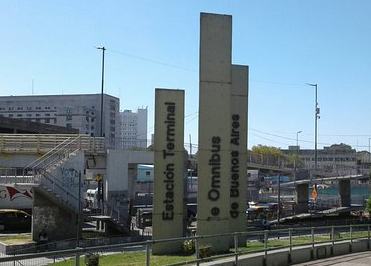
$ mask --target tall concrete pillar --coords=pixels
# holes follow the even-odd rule
[[[246,201],[247,165],[247,125],[248,91],[248,66],[236,65],[232,65],[232,78],[231,101],[231,130],[230,139],[231,151],[230,156],[231,160],[230,183],[230,205],[229,209],[230,221],[230,232],[241,232],[246,231],[247,220],[246,217]]]
[[[309,212],[308,211],[309,190],[309,184],[307,183],[303,184],[297,184],[296,187],[296,211],[295,209],[296,214],[305,213]]]
[[[197,231],[198,235],[229,233],[230,203],[230,192],[231,158],[230,154],[231,126],[231,85],[232,81],[231,56],[232,34],[232,16],[201,13],[200,24],[200,80],[199,103],[199,138],[198,161],[198,198]],[[201,244],[210,245],[214,251],[224,251],[229,249],[229,240],[219,238],[204,239]]]
[[[77,214],[63,206],[54,199],[47,196],[36,188],[33,188],[33,200],[32,223],[32,241],[39,241],[40,236],[42,235],[48,239],[48,241],[55,241],[76,238],[77,234],[78,227],[77,218]]]
[[[185,179],[184,162],[184,90],[174,90],[156,89],[155,96],[155,115],[154,168],[154,207],[152,219],[153,223],[153,239],[156,240],[170,238],[175,238],[184,236],[184,218],[185,208],[184,183]],[[166,254],[180,252],[182,249],[182,242],[154,243],[152,250],[153,254]]]
[[[339,180],[339,191],[341,203],[341,207],[350,207],[351,205],[351,188],[350,179]]]

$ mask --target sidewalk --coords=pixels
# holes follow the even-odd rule
[[[363,252],[359,253],[344,255],[343,256],[331,257],[326,259],[316,260],[304,263],[299,264],[295,264],[295,266],[313,266],[311,265],[320,266],[367,266],[371,265],[371,251],[366,251],[368,252]]]

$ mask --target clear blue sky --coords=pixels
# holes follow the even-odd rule
[[[336,0],[288,1],[266,0],[244,1],[191,0],[183,1],[140,1],[28,1],[2,0],[0,4],[0,95],[20,95],[31,94],[31,85],[34,78],[34,94],[100,93],[101,54],[94,46],[103,45],[107,47],[105,92],[121,98],[121,109],[135,109],[141,106],[149,106],[149,130],[153,131],[154,87],[184,88],[186,92],[186,122],[185,137],[192,133],[192,142],[197,143],[198,82],[199,12],[212,12],[233,15],[233,63],[250,65],[249,122],[249,145],[262,144],[284,147],[295,144],[296,131],[301,130],[300,145],[306,148],[313,148],[314,116],[314,89],[303,84],[307,82],[319,83],[319,104],[321,108],[321,118],[319,122],[319,145],[343,142],[368,150],[368,139],[371,135],[370,115],[371,111],[371,1],[346,1]]]

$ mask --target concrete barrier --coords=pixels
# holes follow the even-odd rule
[[[238,256],[238,265],[257,266],[286,266],[292,264],[304,263],[308,261],[342,255],[358,252],[362,252],[368,250],[368,239],[363,239],[359,240],[354,240],[352,245],[350,241],[335,242],[332,255],[332,243],[325,243],[317,244],[312,251],[312,246],[308,245],[299,247],[293,247],[292,249],[291,256],[288,248],[281,249],[279,250],[269,251],[265,260],[264,257],[264,252],[242,255]],[[225,266],[230,265],[234,265],[235,257],[230,257],[219,260],[205,263],[201,265],[221,265]]]

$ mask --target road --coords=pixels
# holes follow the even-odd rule
[[[313,266],[311,265],[320,266],[367,266],[371,265],[371,251],[367,251],[369,252],[364,252],[334,257],[326,258],[328,259],[317,260],[309,262],[299,264],[295,264],[295,266]]]

